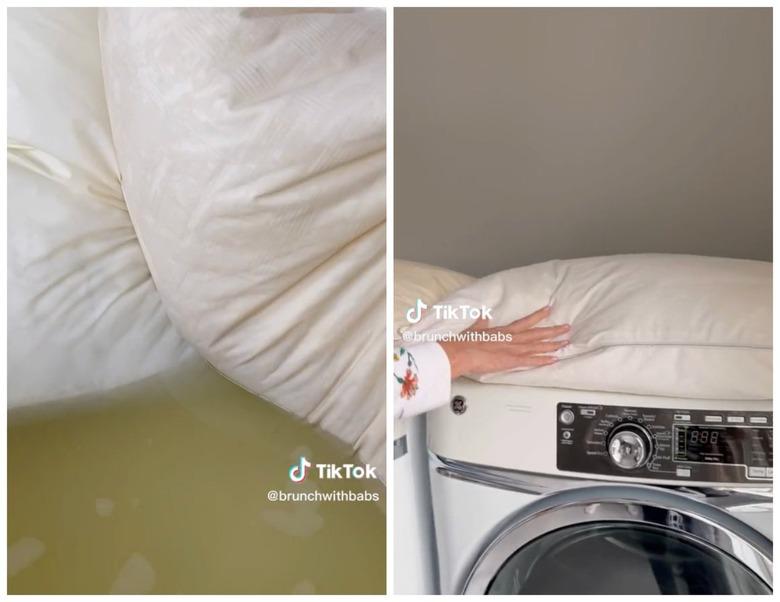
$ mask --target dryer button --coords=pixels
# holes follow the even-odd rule
[[[574,412],[570,409],[564,409],[560,414],[559,419],[561,423],[568,425],[572,424],[575,418]]]

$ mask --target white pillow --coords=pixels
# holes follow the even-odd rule
[[[486,382],[698,398],[733,399],[772,399],[772,264],[758,261],[661,254],[612,256],[549,262],[505,271],[481,279],[444,300],[444,304],[492,307],[495,326],[506,324],[552,302],[554,308],[549,323],[571,323],[571,345],[560,352],[560,363],[540,369],[488,375],[478,380]],[[410,330],[414,332],[441,333],[465,329],[471,320],[437,321],[431,313]]]
[[[108,103],[127,204],[154,278],[170,316],[186,338],[220,371],[247,389],[320,426],[357,448],[362,458],[383,467],[385,432],[385,12],[353,9],[224,9],[108,9],[101,13],[101,41]]]
[[[407,311],[415,306],[418,299],[422,300],[426,305],[431,306],[449,294],[461,288],[474,281],[473,277],[450,270],[422,263],[403,260],[394,260],[394,337],[398,339],[402,331],[408,324],[405,316]]]
[[[47,401],[114,388],[173,367],[195,355],[192,349],[177,333],[164,312],[136,238],[122,197],[107,112],[101,72],[96,9],[10,8],[8,17],[8,404],[14,406]]]

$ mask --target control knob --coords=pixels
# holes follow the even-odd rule
[[[618,467],[627,470],[637,469],[645,465],[650,457],[652,450],[652,439],[646,428],[637,424],[627,423],[618,426],[610,433],[608,443],[608,453],[611,460]]]

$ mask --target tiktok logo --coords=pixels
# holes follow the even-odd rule
[[[422,317],[422,310],[428,307],[422,300],[418,298],[416,302],[416,307],[411,308],[407,311],[406,316],[408,322],[414,324],[420,321]]]
[[[288,474],[291,481],[297,483],[303,482],[306,477],[307,469],[313,465],[302,455],[297,463],[290,466]]]

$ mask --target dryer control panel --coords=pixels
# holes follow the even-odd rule
[[[591,474],[719,483],[757,483],[771,481],[773,476],[773,425],[771,412],[739,411],[732,412],[611,406],[559,403],[557,407],[557,466],[559,470]]]

